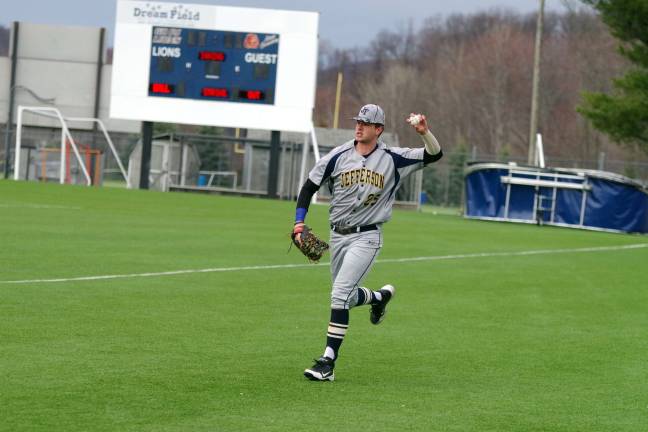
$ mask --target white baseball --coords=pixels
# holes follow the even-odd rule
[[[419,124],[422,119],[422,116],[419,114],[413,114],[409,117],[408,121],[411,125],[415,126]]]

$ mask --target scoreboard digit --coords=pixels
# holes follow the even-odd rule
[[[158,97],[274,105],[279,45],[279,35],[212,30],[207,30],[154,26],[152,32],[148,95]]]

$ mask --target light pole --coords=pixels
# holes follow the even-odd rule
[[[10,159],[10,151],[11,147],[10,142],[11,131],[13,120],[13,116],[14,94],[16,90],[24,90],[30,94],[33,98],[42,103],[47,104],[54,104],[56,98],[44,98],[35,93],[33,90],[21,85],[15,85],[10,88],[10,103],[7,121],[5,128],[5,153],[4,178],[7,179],[9,175]]]
[[[540,74],[541,41],[542,37],[543,27],[544,8],[545,0],[540,0],[540,7],[538,12],[536,32],[534,58],[532,92],[532,98],[531,115],[528,152],[528,163],[530,166],[533,162],[536,149],[535,143],[537,131],[538,103],[538,97]]]

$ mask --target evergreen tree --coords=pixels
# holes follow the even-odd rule
[[[177,132],[178,127],[176,123],[171,123],[155,122],[153,125],[153,134],[154,136],[166,134],[171,134]]]
[[[454,206],[459,206],[462,204],[462,200],[464,183],[464,170],[468,155],[465,145],[461,142],[456,148],[454,152],[450,154],[448,159],[449,169],[448,199],[447,205]]]
[[[635,66],[622,77],[614,80],[615,91],[612,95],[597,93],[584,93],[584,104],[578,107],[578,111],[591,121],[594,127],[607,134],[614,140],[629,145],[635,145],[648,154],[648,0],[583,0],[600,12],[602,19],[609,27],[613,36],[620,40],[619,52]]]
[[[437,167],[435,167],[433,163],[424,168],[423,175],[423,180],[422,189],[426,194],[428,199],[428,203],[434,205],[440,205],[443,199],[441,186],[439,177],[437,171]]]

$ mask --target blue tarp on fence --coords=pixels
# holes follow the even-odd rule
[[[636,233],[648,233],[648,192],[644,186],[630,178],[603,171],[567,169],[546,169],[494,163],[476,163],[467,167],[465,181],[465,216],[471,218],[566,226],[578,228],[618,231]]]

